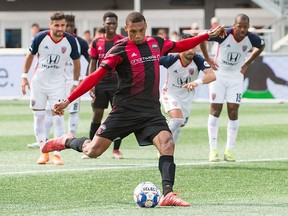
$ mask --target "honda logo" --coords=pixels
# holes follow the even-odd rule
[[[190,82],[191,82],[191,78],[189,77],[181,77],[177,79],[178,86],[179,85],[181,86],[186,84]]]
[[[238,62],[241,57],[241,54],[240,53],[230,52],[229,54],[228,52],[227,59],[228,61],[233,62]]]
[[[50,64],[58,64],[60,60],[60,56],[59,55],[51,54],[50,54],[47,59],[47,63]]]

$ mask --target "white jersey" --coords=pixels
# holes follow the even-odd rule
[[[227,29],[227,36],[224,38],[217,37],[215,38],[210,38],[209,41],[215,41],[219,43],[218,49],[215,56],[215,61],[219,67],[216,73],[215,73],[217,77],[223,78],[234,79],[243,79],[243,74],[240,72],[243,65],[248,52],[250,51],[252,47],[262,48],[265,45],[263,40],[260,39],[260,37],[248,31],[246,35],[241,41],[237,41],[233,35],[234,31],[233,27],[232,28]]]
[[[77,46],[75,38],[67,33],[65,33],[62,39],[58,42],[53,41],[50,35],[50,31],[48,30],[39,33],[34,39],[30,48],[29,49],[33,55],[38,54],[38,61],[36,65],[32,80],[33,85],[38,87],[44,90],[48,90],[55,89],[55,87],[65,85],[65,74],[66,64],[70,58],[74,59],[78,59],[80,56]]]
[[[160,64],[167,68],[167,79],[162,89],[161,96],[161,100],[164,106],[165,111],[167,112],[172,109],[177,107],[181,109],[185,117],[189,117],[191,107],[194,94],[194,91],[189,91],[185,88],[181,87],[184,85],[197,79],[200,70],[205,70],[206,68],[210,68],[210,66],[204,59],[204,58],[199,55],[195,55],[191,63],[185,67],[182,65],[179,54],[175,55],[169,54],[171,55],[164,56],[160,58]]]

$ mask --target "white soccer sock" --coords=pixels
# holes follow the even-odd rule
[[[50,132],[53,125],[52,111],[50,110],[46,110],[45,125],[46,135],[46,139],[49,139],[50,135]]]
[[[227,135],[226,150],[233,150],[236,140],[238,132],[239,124],[238,119],[236,120],[229,120],[228,122],[227,131]]]
[[[184,123],[184,119],[182,118],[171,118],[168,123],[168,125],[172,133],[174,142],[176,143],[178,139],[179,135],[181,131],[181,127]],[[180,129],[180,131],[177,130]]]
[[[56,115],[54,116],[53,116],[54,132],[54,138],[57,137],[59,137],[63,135],[65,130],[64,119],[64,117],[62,116]],[[57,151],[54,151],[54,155],[62,156],[61,155],[61,153]]]
[[[44,127],[45,121],[45,111],[33,111],[34,119],[34,132],[36,139],[36,140],[40,147],[41,150],[46,140],[45,129],[45,125]]]
[[[77,132],[78,125],[79,119],[79,113],[77,112],[73,112],[75,113],[69,113],[69,121],[68,119],[69,132],[73,134],[74,136]]]
[[[217,117],[212,116],[214,115],[209,114],[208,121],[208,135],[209,139],[210,151],[213,150],[217,150],[217,146],[218,132],[218,124],[219,118]]]

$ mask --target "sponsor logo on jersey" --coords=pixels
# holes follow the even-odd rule
[[[131,56],[132,57],[138,56],[137,55],[137,54],[133,52]]]
[[[134,65],[136,65],[142,63],[148,62],[159,61],[160,57],[160,55],[155,55],[157,56],[153,55],[149,55],[151,56],[145,56],[131,60],[131,64]]]

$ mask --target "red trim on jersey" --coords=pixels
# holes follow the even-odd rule
[[[103,67],[99,67],[97,70],[85,78],[80,84],[71,94],[67,99],[71,102],[73,101],[87,92],[95,86],[108,72],[108,70],[107,69]]]
[[[133,77],[133,80],[131,86],[131,94],[133,95],[143,91],[145,86],[145,70],[144,65],[143,63],[137,63],[138,59],[141,62],[142,62],[142,55],[139,50],[136,44],[130,40],[128,42],[129,46],[125,46],[125,51],[127,55],[129,63],[130,61],[131,63],[131,69]],[[135,82],[137,82],[137,85],[135,85]],[[133,49],[131,48],[132,46],[133,48]]]
[[[192,38],[189,38],[185,39],[175,42],[175,47],[169,52],[182,52],[190,49],[195,47],[206,40],[210,38],[209,37],[208,33],[205,34],[196,36]]]
[[[56,41],[52,38],[51,33],[52,30],[51,29],[48,33],[48,34],[52,41],[56,44],[62,41],[63,38],[65,37],[63,33],[63,35],[61,39],[57,41]]]

